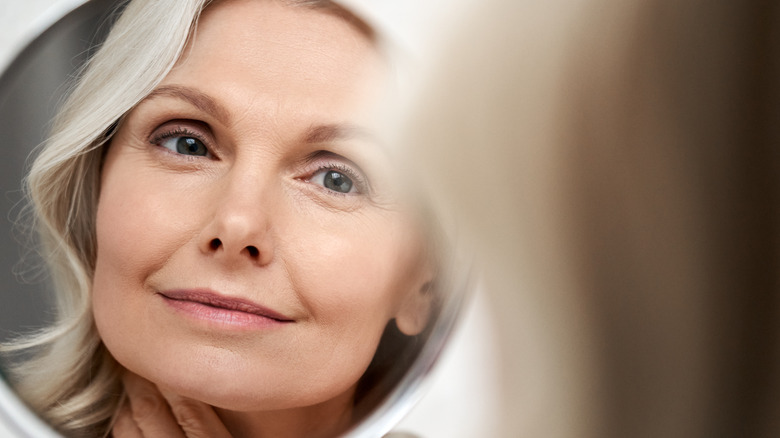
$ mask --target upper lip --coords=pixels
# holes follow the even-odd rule
[[[159,294],[171,300],[186,301],[199,303],[214,307],[254,314],[276,320],[282,322],[292,322],[293,319],[273,310],[243,298],[223,296],[211,290],[197,289],[175,289],[173,290],[158,291]]]

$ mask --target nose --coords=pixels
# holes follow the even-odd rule
[[[204,228],[199,238],[199,247],[203,253],[229,264],[247,262],[260,266],[268,265],[274,257],[274,241],[271,228],[271,219],[274,208],[269,196],[257,181],[237,180],[227,181],[222,187],[215,186],[214,195],[213,216]]]

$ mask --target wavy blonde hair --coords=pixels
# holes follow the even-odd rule
[[[53,427],[67,436],[88,437],[107,435],[124,393],[119,378],[122,370],[103,345],[95,326],[91,304],[91,291],[97,251],[95,224],[102,156],[119,121],[160,83],[183,54],[202,12],[214,0],[131,0],[125,4],[105,41],[83,68],[75,84],[56,117],[50,137],[34,160],[24,185],[41,252],[49,268],[55,296],[56,320],[53,325],[0,347],[0,351],[11,358],[9,373],[20,396]],[[368,25],[344,9],[328,0],[284,0],[288,4],[319,9],[345,19],[374,42],[374,33]]]

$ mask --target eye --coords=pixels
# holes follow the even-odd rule
[[[207,156],[209,153],[208,149],[201,140],[191,136],[175,135],[177,136],[172,136],[159,142],[159,145],[179,154],[194,156]]]
[[[309,181],[320,185],[332,191],[345,194],[358,192],[352,179],[344,174],[347,172],[331,169],[323,169],[314,174]]]

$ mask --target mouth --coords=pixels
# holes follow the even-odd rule
[[[178,311],[183,312],[194,318],[218,323],[224,325],[246,327],[265,327],[294,322],[294,320],[278,312],[245,299],[232,297],[227,297],[208,290],[184,290],[169,290],[157,292],[169,305]]]

